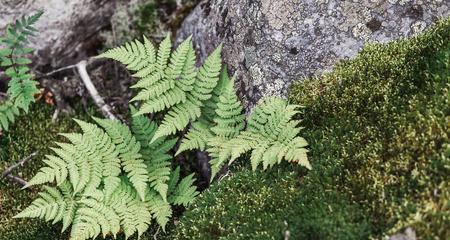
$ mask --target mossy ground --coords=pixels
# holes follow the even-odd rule
[[[77,131],[78,127],[74,121],[69,117],[65,116],[60,116],[56,122],[52,123],[52,115],[55,110],[53,106],[38,102],[32,106],[30,112],[21,116],[14,124],[7,133],[0,137],[0,169],[5,169],[22,159],[37,151],[37,155],[23,166],[16,169],[13,174],[29,180],[38,170],[43,164],[44,155],[49,154],[50,152],[49,146],[53,146],[53,142],[61,139],[57,133]],[[0,179],[0,240],[13,240],[58,239],[62,238],[60,231],[61,227],[58,225],[53,226],[49,223],[34,219],[17,219],[11,218],[31,203],[32,200],[37,196],[38,188],[33,188],[29,190],[21,190],[19,185],[6,179]],[[84,113],[75,117],[81,119],[89,119],[89,114]]]
[[[450,239],[450,40],[450,18],[439,23],[424,34],[410,39],[396,41],[386,45],[376,44],[366,46],[355,59],[338,64],[333,72],[295,84],[290,94],[290,102],[304,106],[300,117],[305,128],[304,136],[310,144],[310,160],[314,169],[304,175],[300,169],[282,167],[266,172],[251,173],[246,170],[236,172],[228,179],[218,183],[202,194],[197,201],[186,213],[173,233],[172,239],[284,239],[289,230],[290,239],[377,239],[407,227],[412,227],[421,239]]]
[[[236,173],[215,184],[201,195],[197,200],[186,212],[172,234],[165,239],[305,239],[365,239],[370,231],[366,220],[358,205],[352,203],[338,193],[331,191],[325,191],[317,186],[302,191],[303,169],[283,164],[284,165],[264,172],[252,172],[247,164],[238,169],[234,169]]]

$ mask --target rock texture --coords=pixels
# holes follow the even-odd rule
[[[97,42],[94,40],[101,29],[109,25],[109,20],[114,11],[114,1],[106,0],[12,0],[6,1],[2,0],[0,6],[0,30],[2,33],[7,24],[20,17],[24,14],[29,15],[39,10],[44,10],[44,14],[35,26],[40,31],[37,35],[31,42],[31,47],[37,50],[35,54],[37,61],[38,67],[44,66],[51,68],[63,66],[75,63],[89,55],[93,54],[89,52],[95,50]]]
[[[440,17],[448,17],[450,13],[450,2],[442,0],[277,0],[203,0],[184,22],[178,33],[178,42],[192,34],[195,45],[202,59],[220,43],[224,42],[224,60],[231,72],[236,74],[238,91],[248,110],[262,97],[268,95],[286,96],[290,85],[294,81],[330,70],[338,60],[354,57],[366,42],[385,42],[419,33]]]

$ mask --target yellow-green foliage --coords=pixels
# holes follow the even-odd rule
[[[401,40],[385,45],[369,45],[353,60],[337,65],[332,73],[294,85],[290,97],[291,101],[305,106],[305,124],[316,138],[311,144],[315,149],[312,154],[313,162],[326,169],[336,169],[323,174],[328,175],[322,178],[320,183],[347,194],[364,208],[372,222],[375,235],[391,233],[411,225],[422,239],[450,239],[449,183],[450,179],[450,42],[450,18],[437,24],[423,35],[407,40]]]
[[[139,93],[131,101],[142,101],[143,104],[135,115],[139,115],[147,113],[154,113],[168,110],[164,117],[161,125],[155,134],[153,140],[163,136],[167,136],[183,129],[191,122],[200,117],[201,113],[201,108],[204,104],[203,102],[209,100],[212,92],[217,83],[221,67],[221,59],[220,57],[221,47],[219,47],[206,59],[202,67],[198,70],[195,66],[195,52],[190,38],[186,39],[171,55],[171,44],[169,34],[161,43],[157,52],[147,38],[142,42],[136,41],[128,43],[124,46],[112,49],[99,56],[116,60],[126,65],[129,70],[135,72],[134,76],[140,78],[139,82],[132,88],[140,88]]]
[[[0,49],[0,66],[6,68],[3,69],[5,73],[10,79],[8,85],[7,98],[4,102],[0,102],[0,129],[8,130],[10,123],[14,121],[17,115],[19,115],[21,111],[28,112],[29,106],[31,102],[34,102],[34,96],[39,90],[35,87],[38,83],[32,79],[34,78],[30,73],[30,69],[26,66],[32,62],[25,56],[34,50],[25,46],[28,44],[28,38],[36,31],[32,26],[41,16],[43,12],[39,12],[29,17],[23,17],[15,22],[14,26],[10,25],[6,26],[6,33],[4,37],[0,38],[0,45],[5,46]]]
[[[226,67],[221,71],[221,46],[214,50],[198,70],[195,66],[196,57],[191,38],[186,39],[171,53],[170,35],[161,42],[157,52],[151,43],[145,37],[143,42],[138,41],[130,42],[124,46],[112,49],[99,56],[116,60],[125,65],[140,80],[132,87],[141,89],[132,101],[141,101],[143,106],[133,115],[137,116],[148,113],[155,113],[166,111],[161,124],[152,137],[151,142],[185,129],[192,121],[192,127],[186,135],[179,148],[177,154],[187,150],[207,150],[212,159],[212,180],[225,163],[231,163],[246,152],[252,151],[251,163],[254,170],[262,163],[264,169],[284,160],[295,162],[310,169],[306,154],[306,141],[302,138],[297,136],[301,129],[297,126],[300,122],[291,118],[297,113],[298,106],[290,105],[285,101],[279,98],[269,98],[261,101],[248,119],[248,127],[244,132],[245,118],[242,105],[238,99],[234,87],[234,80],[229,78]]]
[[[14,217],[19,218],[39,218],[56,223],[62,221],[63,225],[62,231],[71,226],[70,239],[82,239],[95,238],[101,234],[105,236],[124,232],[126,239],[134,234],[141,235],[149,228],[152,218],[164,229],[172,213],[171,204],[185,206],[189,205],[197,194],[196,188],[192,186],[194,180],[192,174],[180,180],[178,167],[174,172],[170,170],[170,156],[166,153],[176,143],[173,141],[157,140],[150,144],[150,138],[157,128],[144,117],[137,117],[133,122],[133,130],[139,137],[138,141],[127,126],[117,121],[94,118],[99,126],[82,121],[76,120],[84,133],[60,134],[68,139],[71,143],[57,143],[58,148],[52,148],[56,155],[47,155],[45,160],[46,166],[41,168],[34,178],[29,181],[27,187],[38,184],[51,183],[56,183],[56,187],[44,186],[45,190],[31,205]],[[141,154],[147,154],[144,158]],[[141,143],[143,147],[141,152]]]

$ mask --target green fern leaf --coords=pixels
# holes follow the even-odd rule
[[[147,203],[152,214],[157,223],[162,227],[163,231],[165,231],[165,227],[170,218],[172,214],[172,210],[170,204],[166,201],[164,201],[160,195],[153,192],[154,193],[150,192],[147,195],[147,199],[146,203]]]
[[[186,207],[192,203],[195,197],[199,194],[196,190],[196,187],[192,185],[194,185],[194,181],[193,174],[190,175],[182,179],[170,197],[169,202],[174,203],[172,204],[182,205]]]
[[[0,66],[5,67],[4,71],[6,75],[10,80],[8,84],[7,99],[5,102],[0,102],[0,130],[8,130],[10,123],[14,122],[15,118],[22,111],[26,113],[28,112],[30,103],[34,102],[34,95],[39,92],[36,86],[38,84],[30,73],[30,69],[26,66],[32,62],[25,56],[33,50],[25,46],[28,44],[28,37],[38,30],[35,30],[32,26],[39,18],[43,12],[39,12],[29,17],[23,17],[15,21],[15,26],[9,25],[6,28],[5,36],[0,44],[4,46],[0,49]]]
[[[272,97],[264,100],[255,108],[248,120],[248,128],[230,141],[223,145],[224,152],[231,152],[230,163],[247,151],[253,150],[250,158],[254,171],[262,162],[264,170],[265,169],[279,163],[284,159],[290,162],[295,162],[310,169],[311,165],[307,159],[306,151],[307,142],[302,138],[297,136],[301,128],[297,127],[299,122],[291,119],[297,112],[298,106],[292,105],[288,105],[282,98]]]
[[[146,166],[139,152],[140,150],[140,144],[132,134],[128,127],[115,120],[103,119],[93,118],[99,125],[103,127],[116,146],[116,148],[119,153],[119,157],[121,160],[121,164],[126,172],[128,177],[137,191],[142,200],[145,198],[145,190],[147,187],[147,183],[148,175],[147,171]]]

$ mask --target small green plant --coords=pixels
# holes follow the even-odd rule
[[[261,162],[265,169],[284,159],[310,168],[306,155],[306,140],[297,136],[301,129],[297,127],[299,121],[290,120],[296,112],[296,107],[279,98],[269,98],[261,102],[248,119],[245,130],[245,116],[234,89],[234,81],[229,79],[225,68],[221,71],[221,46],[214,50],[199,69],[195,67],[196,56],[190,37],[171,53],[170,35],[161,42],[157,52],[148,39],[131,42],[122,47],[112,49],[98,57],[114,59],[124,64],[140,80],[132,87],[141,89],[132,101],[140,101],[140,109],[131,108],[132,116],[131,129],[118,121],[93,118],[97,124],[76,120],[83,130],[82,134],[63,134],[71,143],[56,143],[60,148],[53,148],[56,156],[47,156],[46,164],[26,186],[56,182],[56,187],[48,187],[30,206],[15,217],[38,217],[55,223],[63,220],[63,231],[71,225],[71,239],[84,239],[117,234],[123,230],[127,238],[136,233],[139,237],[150,226],[152,216],[163,229],[172,214],[172,205],[188,206],[197,194],[192,174],[180,180],[180,170],[171,171],[172,150],[179,139],[169,137],[193,124],[183,140],[177,154],[185,150],[207,150],[213,159],[211,162],[214,176],[226,161],[230,163],[247,151],[253,150],[251,159],[254,170]],[[159,127],[143,114],[165,112]]]
[[[212,177],[216,174],[225,163],[231,163],[245,152],[252,150],[252,165],[254,170],[262,162],[264,169],[284,159],[292,162],[296,162],[310,169],[306,154],[306,141],[302,138],[297,136],[301,128],[297,127],[299,121],[290,120],[297,113],[295,109],[299,106],[289,105],[284,100],[275,97],[263,100],[255,109],[253,114],[247,120],[247,129],[243,131],[246,119],[242,112],[242,106],[236,95],[234,87],[234,81],[229,79],[225,68],[221,71],[221,45],[212,52],[198,70],[195,66],[196,59],[191,38],[185,39],[171,55],[171,45],[169,35],[161,43],[157,53],[152,44],[145,37],[143,42],[135,41],[109,51],[99,56],[117,60],[125,65],[139,80],[133,87],[141,90],[131,101],[143,101],[142,105],[136,115],[166,111],[161,126],[157,129],[152,141],[160,137],[170,135],[185,129],[192,123],[192,127],[183,140],[177,154],[185,150],[207,150],[212,158]]]
[[[63,134],[71,143],[57,143],[58,148],[52,148],[56,155],[48,155],[44,162],[48,165],[41,169],[26,187],[39,184],[56,183],[56,187],[44,186],[45,190],[31,205],[15,217],[41,218],[54,223],[63,221],[63,231],[72,225],[70,235],[72,239],[81,239],[96,238],[99,234],[116,236],[122,230],[127,238],[136,233],[140,235],[147,230],[153,217],[163,230],[172,214],[171,204],[186,206],[190,204],[198,193],[192,185],[194,181],[192,174],[180,180],[180,169],[171,170],[171,156],[167,153],[175,143],[174,139],[159,138],[150,144],[150,139],[157,129],[156,124],[150,122],[146,117],[141,116],[133,118],[132,131],[125,125],[117,121],[94,118],[98,125],[76,120],[83,130],[82,134]]]
[[[7,99],[0,103],[0,130],[8,130],[10,123],[14,122],[16,116],[20,114],[21,110],[27,113],[31,102],[34,102],[34,95],[39,92],[36,86],[38,83],[34,80],[29,68],[26,66],[32,62],[25,56],[34,50],[31,48],[27,47],[29,37],[33,35],[37,30],[31,26],[39,19],[43,12],[39,12],[33,15],[16,20],[15,25],[8,25],[6,28],[6,33],[4,37],[0,38],[0,45],[5,46],[0,49],[0,66],[5,68],[5,75],[11,79],[8,84]]]

